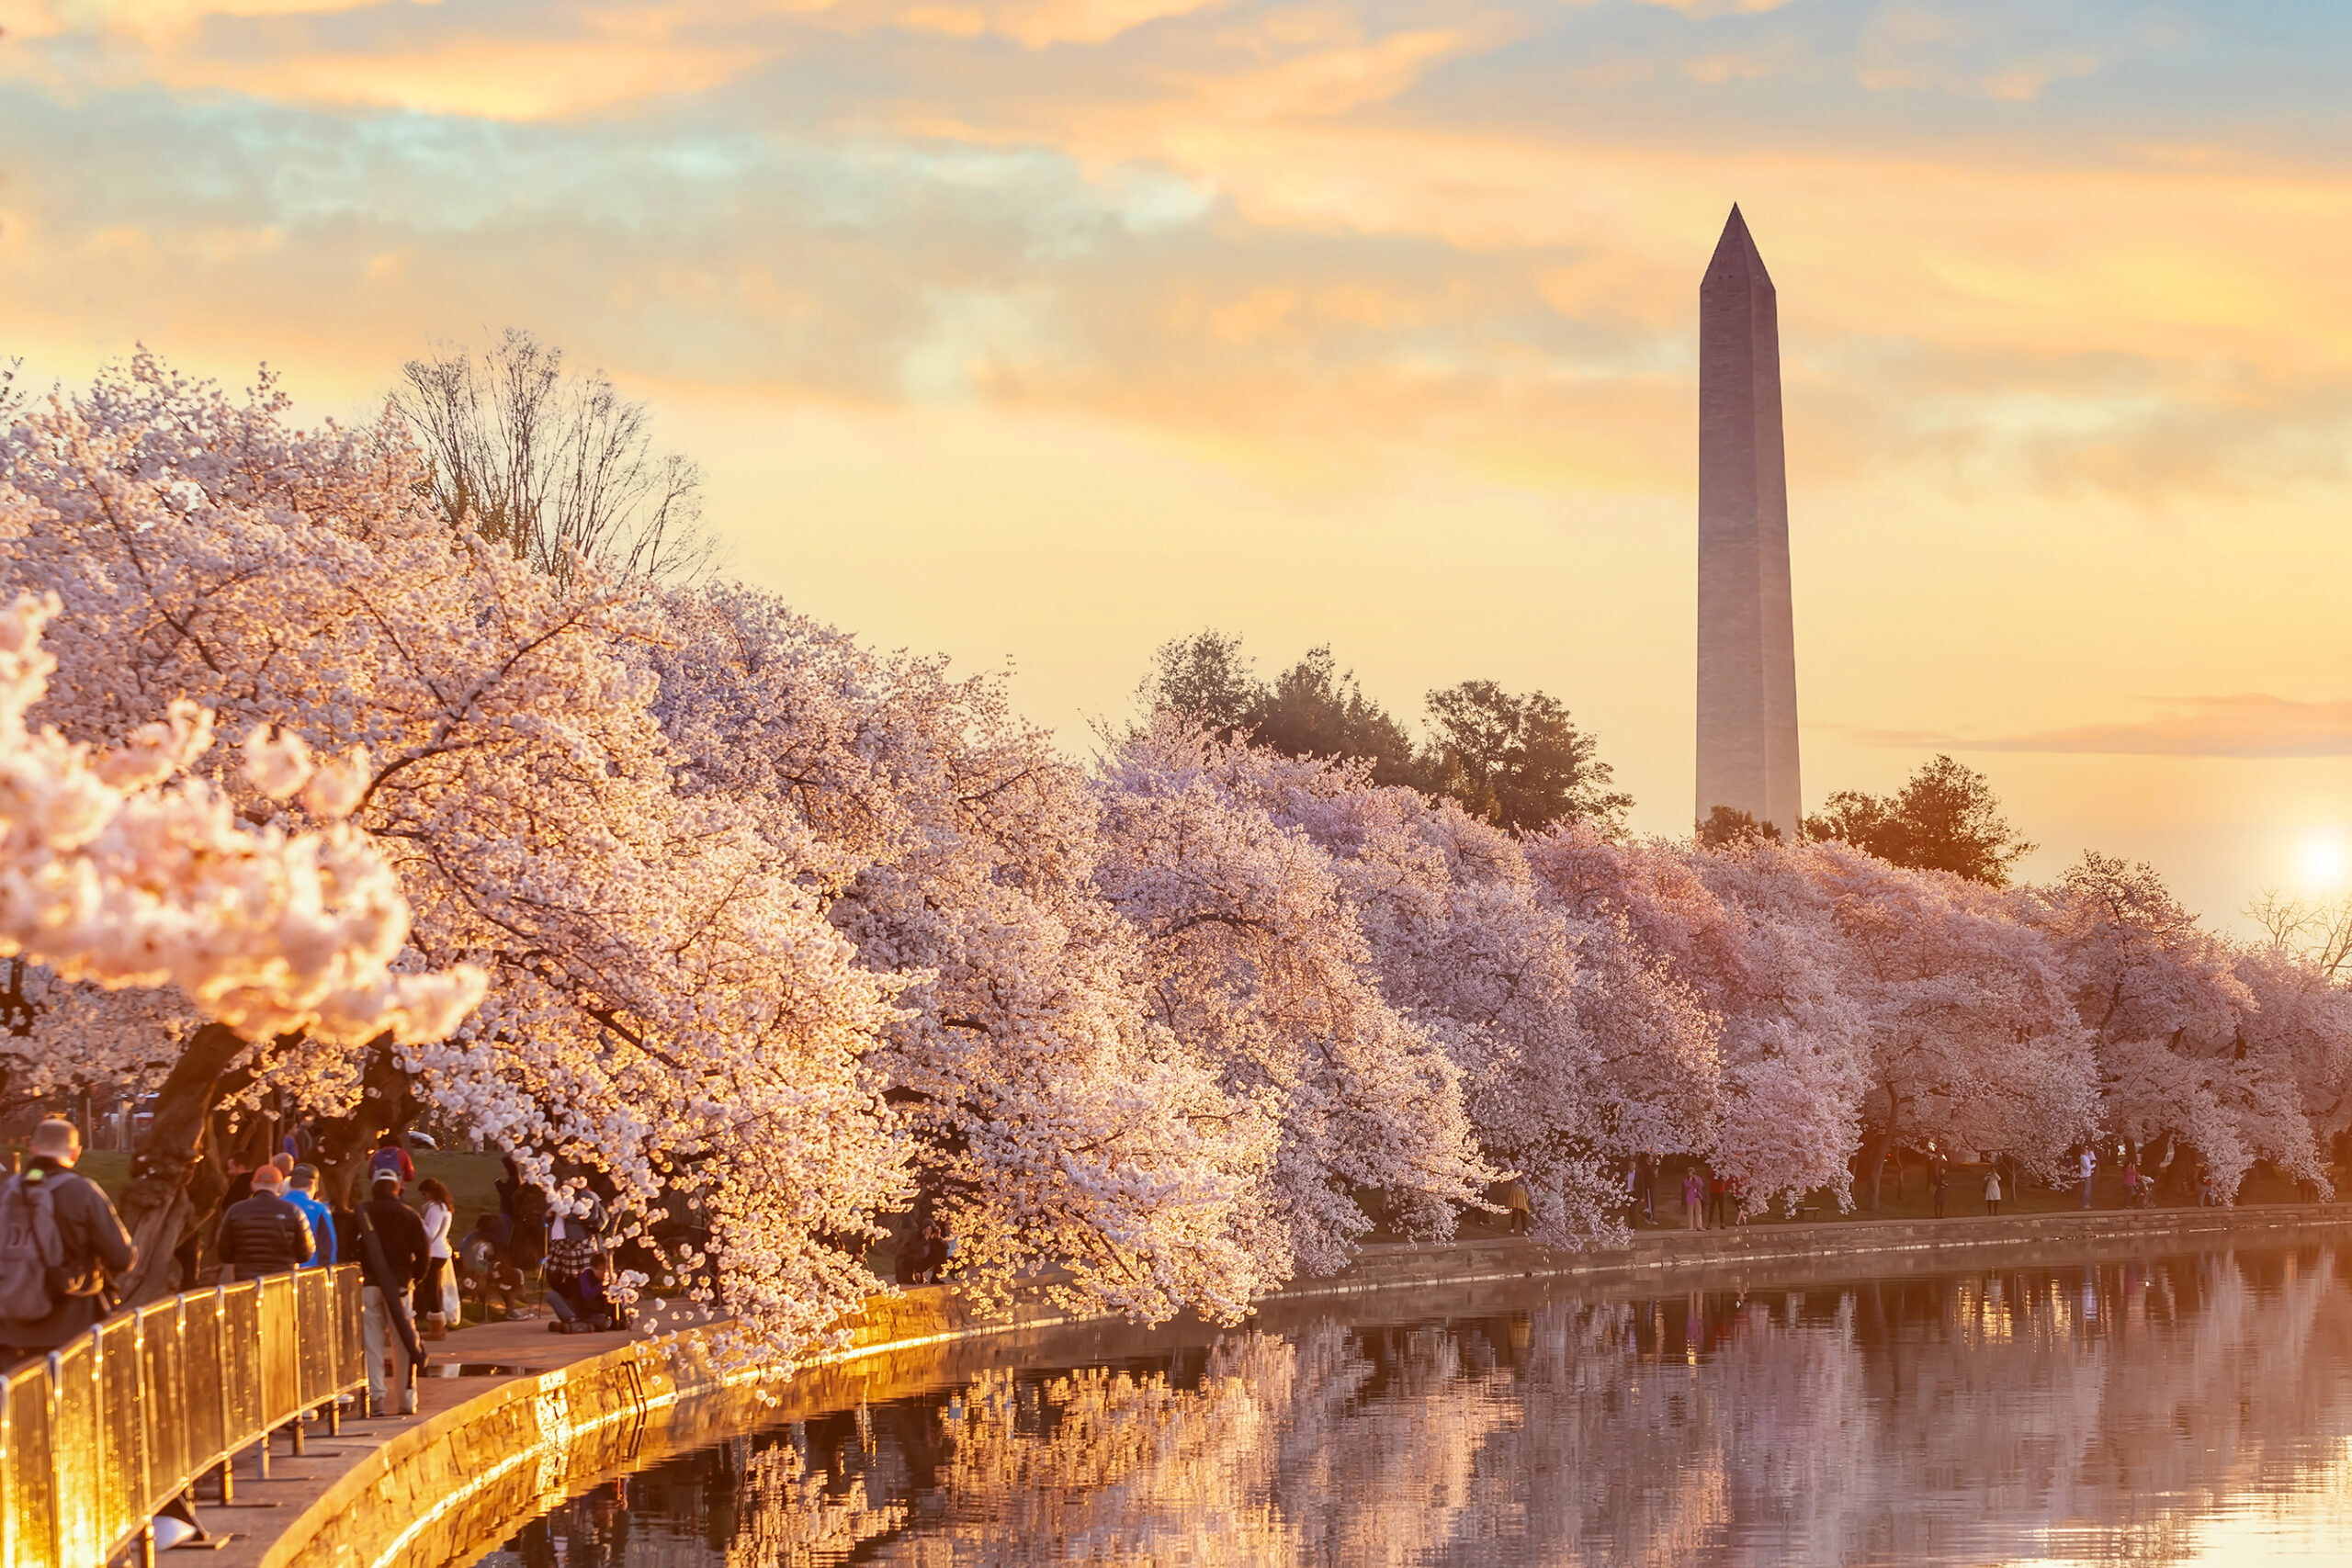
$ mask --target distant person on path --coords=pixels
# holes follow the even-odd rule
[[[2196,1171],[2199,1207],[2219,1206],[2217,1188],[2209,1167],[2200,1163]]]
[[[0,1371],[71,1342],[107,1316],[114,1308],[113,1281],[135,1266],[137,1248],[103,1189],[72,1170],[82,1153],[79,1130],[69,1121],[51,1119],[41,1122],[33,1134],[27,1168],[0,1189]]]
[[[2122,1175],[2127,1207],[2141,1207],[2142,1180],[2136,1163],[2136,1157],[2127,1157]]]
[[[2078,1161],[2081,1187],[2081,1208],[2087,1210],[2092,1207],[2093,1185],[2098,1160],[2095,1151],[2086,1145],[2081,1153]]]
[[[409,1296],[426,1268],[426,1243],[422,1221],[400,1198],[401,1185],[396,1177],[381,1176],[373,1180],[370,1198],[357,1205],[339,1243],[343,1255],[359,1263],[362,1270],[362,1323],[371,1415],[390,1415],[386,1365],[391,1363],[390,1382],[400,1388],[401,1416],[416,1413],[415,1372],[425,1359],[409,1310]]]
[[[314,1167],[300,1163],[293,1167],[284,1195],[287,1201],[300,1211],[311,1229],[315,1249],[304,1268],[331,1268],[337,1260],[335,1226],[332,1212],[316,1195],[318,1175]]]
[[[227,1182],[221,1201],[224,1210],[244,1201],[252,1194],[254,1171],[239,1157],[230,1156],[227,1167]]]
[[[429,1177],[418,1185],[423,1202],[422,1222],[426,1241],[426,1268],[414,1294],[415,1312],[425,1338],[442,1338],[451,1320],[451,1310],[445,1299],[453,1286],[451,1230],[455,1216],[454,1200],[444,1183]]]
[[[1984,1184],[1984,1194],[1986,1214],[1996,1216],[1999,1214],[2003,1193],[2000,1173],[1997,1165],[1988,1168]]]
[[[1637,1159],[1636,1169],[1641,1206],[1647,1222],[1654,1226],[1657,1223],[1656,1201],[1658,1172],[1657,1163],[1651,1156],[1645,1153]]]
[[[264,1166],[253,1173],[251,1195],[224,1211],[217,1235],[217,1252],[221,1265],[233,1270],[236,1280],[254,1280],[268,1274],[295,1270],[311,1259],[317,1247],[305,1213],[282,1196],[279,1173],[274,1166]]]
[[[1934,1166],[1931,1177],[1934,1217],[1939,1219],[1947,1217],[1947,1205],[1949,1190],[1949,1165],[1943,1159],[1938,1159]]]
[[[1704,1185],[1695,1168],[1687,1168],[1683,1185],[1683,1192],[1687,1228],[1697,1231],[1703,1228],[1703,1211]]]

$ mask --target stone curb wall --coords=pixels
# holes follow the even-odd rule
[[[496,1387],[396,1437],[362,1459],[285,1530],[263,1559],[263,1568],[422,1568],[467,1560],[589,1482],[645,1456],[701,1447],[749,1424],[893,1396],[936,1382],[944,1348],[1001,1337],[988,1361],[1010,1363],[1032,1332],[1081,1323],[1102,1327],[1101,1355],[1119,1355],[1114,1338],[1136,1333],[1115,1319],[1080,1318],[1037,1306],[1006,1319],[983,1319],[938,1286],[873,1300],[850,1325],[851,1344],[800,1370],[788,1383],[723,1368],[713,1350],[711,1328],[690,1329]],[[1994,1256],[2026,1264],[2056,1263],[2120,1243],[2159,1248],[2228,1239],[2265,1246],[2304,1233],[2352,1227],[2352,1204],[2270,1209],[2115,1211],[2027,1217],[1752,1225],[1718,1231],[1641,1233],[1628,1247],[1573,1254],[1510,1239],[1374,1248],[1339,1277],[1299,1284],[1262,1299],[1288,1319],[1322,1298],[1449,1291],[1457,1303],[1503,1305],[1525,1283],[1566,1279],[1636,1283],[1689,1274],[1834,1277],[1857,1272],[1917,1274]]]

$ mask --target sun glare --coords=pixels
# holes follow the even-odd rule
[[[2297,853],[2298,879],[2311,891],[2326,893],[2339,890],[2352,881],[2352,849],[2348,849],[2344,836],[2339,834],[2318,834],[2306,839]]]

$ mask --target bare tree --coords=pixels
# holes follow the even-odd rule
[[[563,353],[521,329],[508,328],[494,347],[479,355],[458,344],[407,363],[392,399],[433,462],[433,497],[455,527],[469,517],[485,536],[505,544],[537,570],[566,580],[576,555],[633,578],[688,581],[709,567],[716,543],[701,522],[702,470],[688,457],[653,450],[647,406],[623,397],[601,370],[583,374],[566,370]]]
[[[2347,893],[2332,903],[2268,887],[2262,890],[2244,911],[2265,931],[2271,950],[2305,960],[2330,976],[2352,980],[2352,893]]]

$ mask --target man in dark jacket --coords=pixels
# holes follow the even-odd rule
[[[400,1200],[401,1181],[387,1174],[373,1180],[371,1196],[348,1215],[338,1215],[338,1256],[362,1267],[362,1324],[371,1414],[388,1415],[386,1361],[389,1357],[401,1394],[401,1415],[414,1415],[418,1405],[413,1373],[423,1356],[408,1310],[410,1292],[427,1267],[428,1245],[421,1218]]]
[[[41,1184],[48,1190],[62,1249],[62,1261],[51,1273],[53,1308],[42,1318],[0,1320],[0,1371],[71,1342],[108,1315],[114,1308],[113,1281],[135,1266],[136,1247],[106,1193],[94,1182],[72,1172],[81,1152],[79,1130],[70,1122],[53,1119],[41,1122],[33,1135],[28,1163],[17,1181]]]
[[[223,1214],[217,1237],[220,1262],[233,1269],[239,1280],[296,1269],[312,1258],[317,1244],[303,1212],[280,1195],[281,1176],[274,1166],[265,1166],[253,1172],[253,1195],[231,1206]]]

